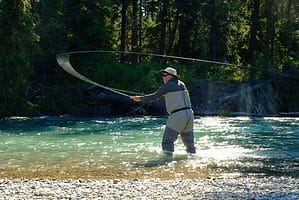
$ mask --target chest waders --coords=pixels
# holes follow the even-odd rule
[[[194,116],[193,112],[191,108],[191,104],[189,95],[188,91],[184,88],[184,90],[169,92],[165,95],[165,99],[166,109],[169,115],[164,133],[162,143],[162,148],[164,152],[168,153],[172,153],[174,150],[174,143],[180,133],[183,142],[187,149],[187,153],[197,153],[194,144],[194,137],[193,130]]]

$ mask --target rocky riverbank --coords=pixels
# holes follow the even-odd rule
[[[226,177],[198,179],[177,179],[165,180],[155,179],[105,180],[61,180],[39,179],[4,179],[0,180],[0,199],[91,199],[287,199],[294,200],[299,198],[299,182],[298,178],[284,177],[274,177],[239,176],[235,177]]]

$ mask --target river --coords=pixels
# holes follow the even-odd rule
[[[228,175],[246,175],[251,174],[265,176],[286,176],[299,177],[299,118],[278,118],[273,117],[265,118],[233,117],[229,118],[221,117],[197,117],[194,124],[196,155],[187,154],[180,137],[176,142],[173,156],[165,156],[161,149],[161,143],[166,117],[92,117],[86,118],[76,117],[46,117],[25,118],[17,117],[0,120],[0,178],[22,177],[27,178],[135,178],[143,177],[176,178],[185,178],[206,177]]]

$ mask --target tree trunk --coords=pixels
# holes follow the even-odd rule
[[[139,31],[139,51],[141,51],[142,47],[142,22],[143,10],[142,5],[143,7],[143,0],[140,0],[139,11],[139,23],[138,27]],[[139,62],[141,62],[141,57],[139,57]]]
[[[128,5],[127,4],[127,0],[122,0],[122,4],[121,17],[121,38],[120,51],[124,51],[126,50],[125,46],[126,48],[126,29],[127,19],[126,12],[127,14],[127,9]],[[120,54],[120,62],[123,63],[125,62],[125,58],[124,54]]]
[[[169,32],[169,42],[167,51],[167,55],[172,55],[173,51],[173,46],[175,38],[176,33],[177,31],[179,19],[179,12],[177,11],[174,21],[174,23],[172,28]],[[171,27],[171,26],[172,25],[168,26]]]
[[[257,30],[258,32],[259,26],[259,16],[260,4],[260,0],[253,0],[253,8],[251,16],[251,27],[249,35],[249,46],[247,56],[245,63],[245,64],[249,65],[253,63],[252,62],[254,55],[256,40]],[[252,67],[250,70],[250,79],[253,79],[255,75],[255,71]]]
[[[274,12],[273,8],[275,7],[275,0],[267,0],[266,3],[266,14],[267,18],[266,33],[266,44],[267,42],[266,49],[266,53],[269,59],[272,61],[274,56],[274,45],[275,29]]]
[[[188,44],[187,39],[189,35],[189,31],[186,18],[186,14],[184,13],[180,16],[179,20],[178,31],[178,42],[175,49],[176,50],[175,54],[179,56],[183,56],[187,55],[187,49],[186,45]]]
[[[132,19],[133,22],[132,27],[132,50],[133,52],[137,52],[138,50],[138,28],[137,24],[138,18],[137,20],[138,13],[137,15],[138,9],[137,10],[138,5],[138,1],[137,0],[133,0],[133,4]],[[139,60],[138,57],[140,56],[136,54],[133,54],[132,57],[132,63],[137,64]]]
[[[210,31],[209,39],[210,47],[210,56],[211,60],[215,60],[217,59],[216,50],[217,52],[216,45],[216,39],[217,35],[216,30],[217,32],[216,15],[215,17],[216,5],[215,0],[209,0],[210,9],[209,13]]]
[[[166,41],[166,31],[167,19],[168,5],[167,1],[169,0],[163,0],[162,3],[162,7],[160,19],[160,31],[159,46],[159,54],[163,54],[165,53]]]
[[[288,0],[287,3],[286,14],[286,18],[289,23],[291,20],[291,10],[293,2],[293,0]]]

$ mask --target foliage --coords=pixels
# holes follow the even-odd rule
[[[32,51],[34,47],[34,43],[38,41],[39,37],[35,33],[34,17],[31,12],[31,5],[29,0],[17,0],[13,1],[7,0],[2,0],[0,3],[0,35],[1,39],[0,46],[0,99],[1,105],[0,112],[0,116],[7,116],[20,114],[23,115],[30,115],[34,107],[31,103],[26,101],[25,92],[29,77],[32,73],[32,67],[29,62],[29,55]]]
[[[250,34],[254,23],[252,18],[254,1],[229,0],[225,1],[215,0],[171,0],[167,1],[147,0],[138,0],[138,9],[134,11],[132,1],[90,0],[13,0],[0,0],[0,7],[0,116],[21,115],[30,115],[50,113],[54,114],[67,113],[70,109],[76,113],[80,112],[72,95],[84,95],[84,88],[71,88],[79,81],[64,72],[57,64],[55,57],[59,52],[90,50],[119,50],[122,41],[126,50],[138,49],[142,52],[153,53],[164,53],[179,56],[209,60],[234,64],[226,65],[159,58],[151,56],[133,56],[124,54],[120,65],[120,54],[85,54],[72,56],[71,61],[78,71],[84,75],[100,83],[111,87],[146,93],[152,92],[161,84],[160,69],[170,66],[177,69],[182,80],[189,86],[205,81],[221,80],[242,82],[266,79],[280,74],[290,69],[298,70],[299,23],[298,6],[293,0],[271,1],[261,0],[259,6],[260,11],[257,20],[256,42],[250,47]],[[121,40],[122,17],[126,17],[126,25],[124,41]],[[34,91],[35,86],[39,87],[37,95],[33,98],[28,98],[30,91]],[[126,15],[122,16],[121,12],[125,1],[128,5]],[[112,108],[108,105],[103,107],[102,113],[109,113]],[[254,57],[246,64],[246,57],[250,52]],[[297,97],[289,93],[288,102]],[[84,101],[80,98],[78,106],[84,107]]]

